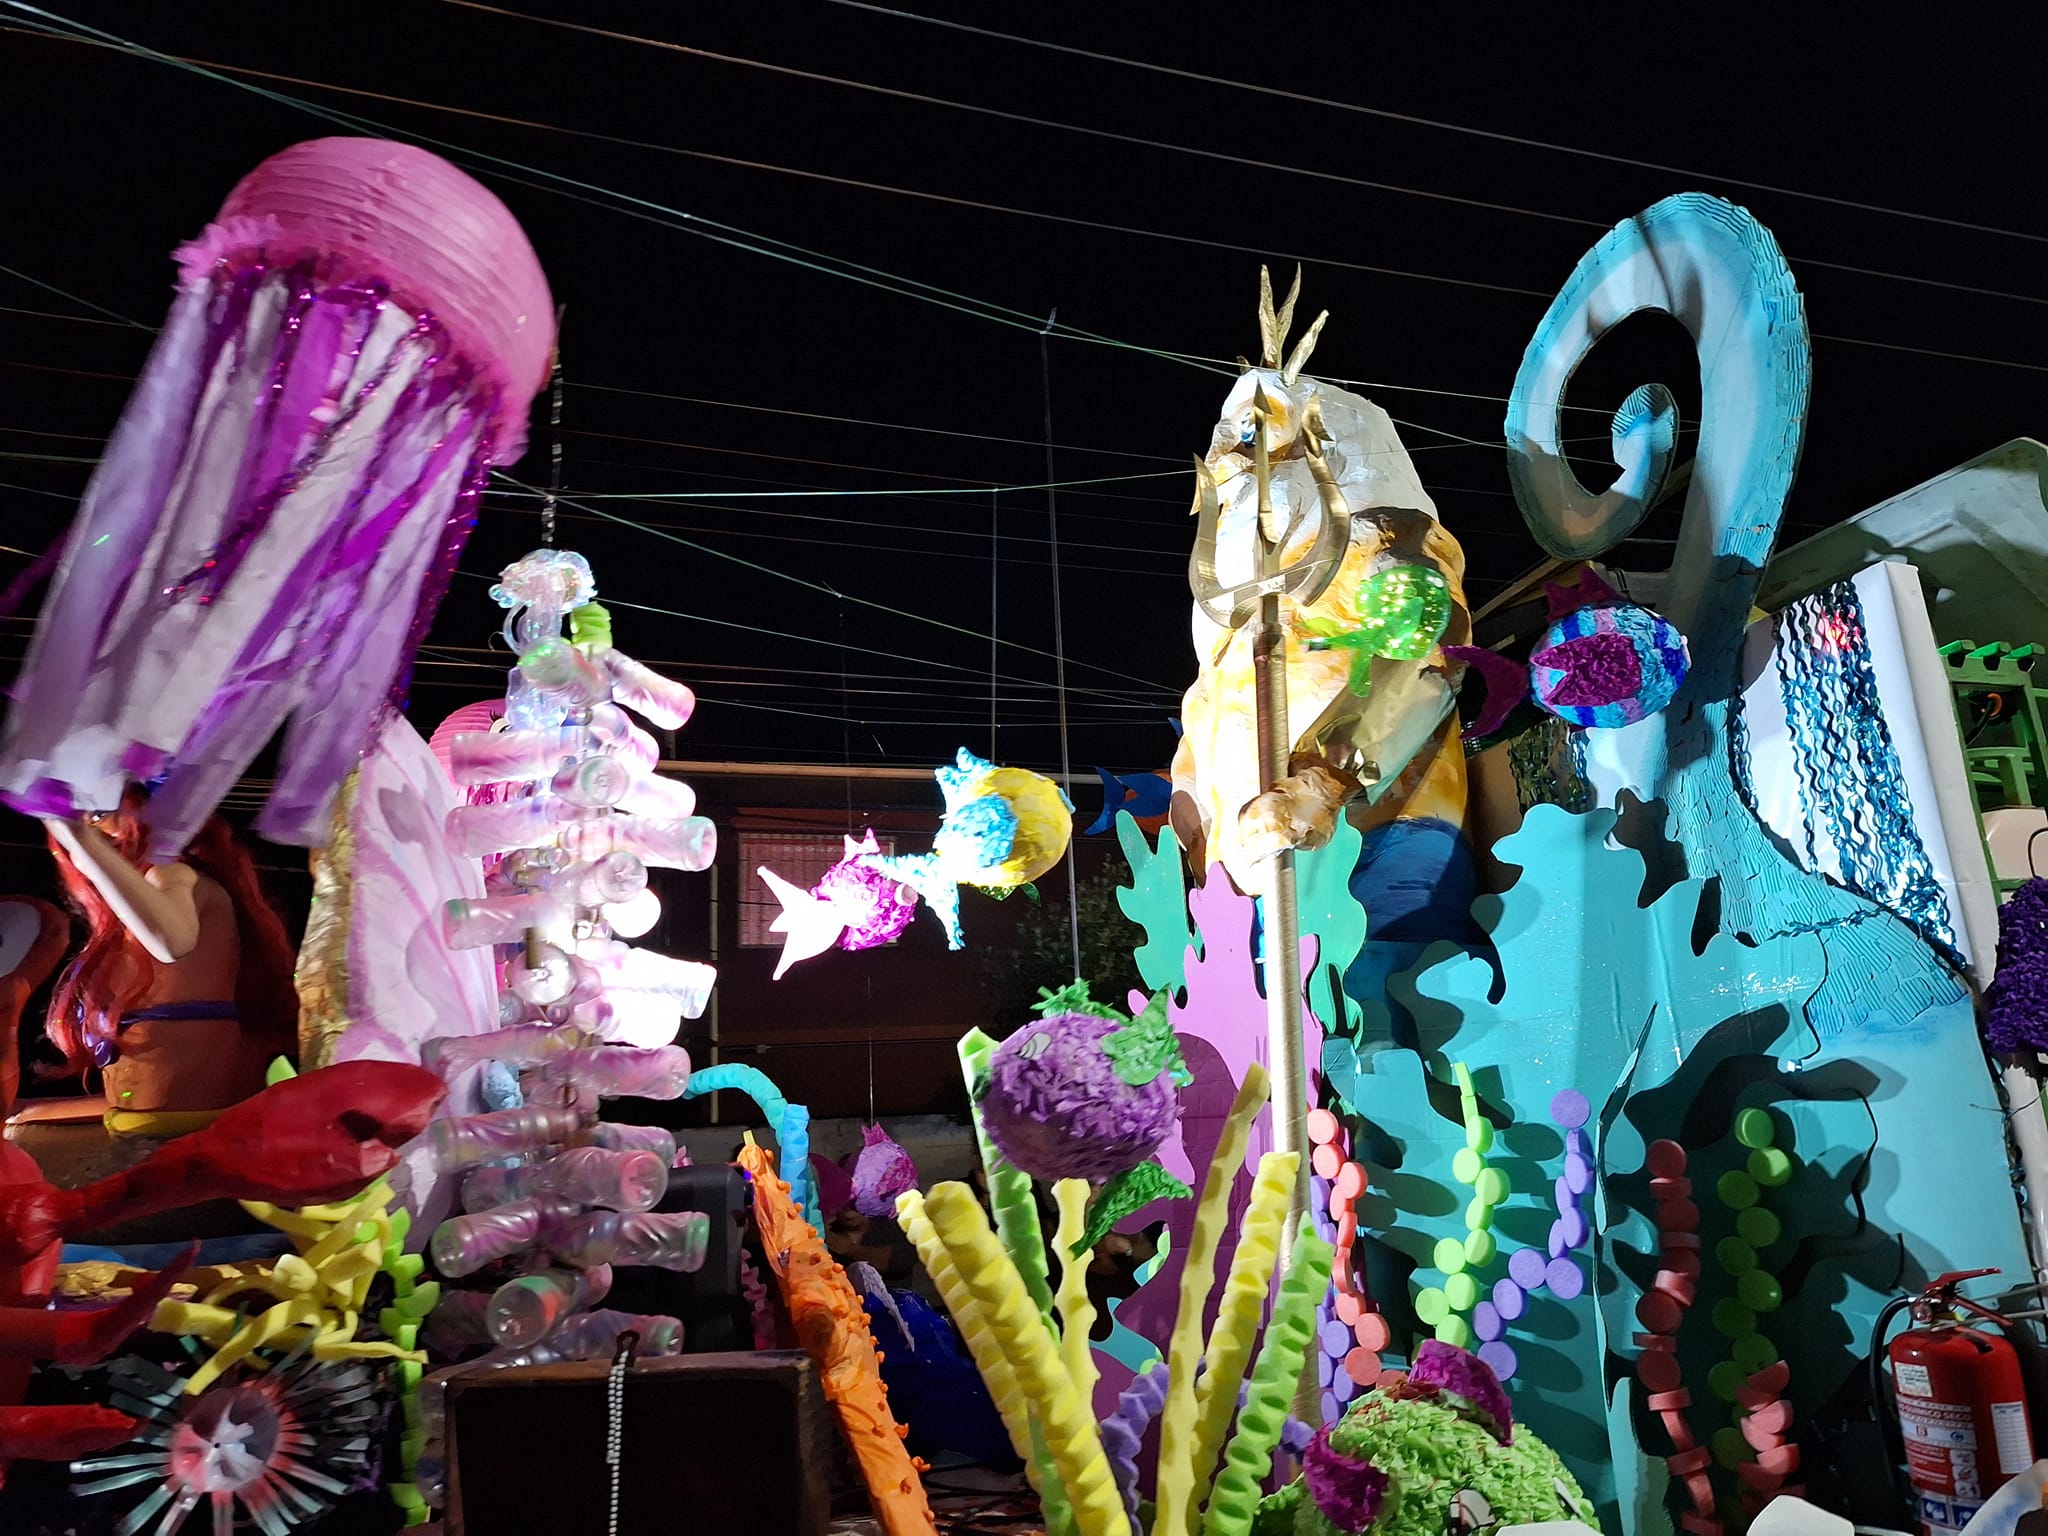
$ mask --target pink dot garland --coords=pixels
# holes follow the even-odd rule
[[[1318,1108],[1308,1112],[1307,1129],[1311,1146],[1313,1215],[1319,1234],[1336,1246],[1330,1287],[1318,1310],[1316,1338],[1318,1347],[1317,1368],[1324,1422],[1334,1422],[1359,1392],[1376,1384],[1384,1369],[1381,1354],[1391,1342],[1391,1331],[1360,1280],[1354,1255],[1358,1228],[1356,1205],[1369,1183],[1364,1166],[1349,1156],[1347,1131],[1332,1110]]]
[[[1677,1362],[1675,1335],[1696,1300],[1701,1272],[1698,1205],[1693,1201],[1685,1150],[1676,1142],[1661,1139],[1647,1149],[1655,1221],[1660,1231],[1662,1266],[1637,1306],[1637,1319],[1648,1332],[1637,1333],[1636,1377],[1646,1393],[1646,1406],[1659,1415],[1673,1447],[1665,1462],[1674,1479],[1682,1481],[1693,1507],[1678,1523],[1691,1536],[1726,1536],[1708,1469],[1716,1464],[1737,1473],[1742,1511],[1752,1517],[1779,1494],[1804,1494],[1786,1480],[1798,1467],[1798,1448],[1790,1439],[1792,1410],[1782,1396],[1791,1379],[1788,1365],[1780,1358],[1747,1373],[1733,1360],[1716,1367],[1712,1377],[1716,1391],[1737,1403],[1738,1425],[1717,1432],[1710,1446],[1699,1444],[1686,1411],[1694,1404]],[[1723,1303],[1715,1310],[1723,1331],[1749,1320],[1745,1338],[1754,1337],[1754,1318],[1746,1305],[1738,1317]]]

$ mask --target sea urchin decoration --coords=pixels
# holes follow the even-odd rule
[[[109,1371],[113,1399],[142,1422],[135,1440],[112,1455],[73,1462],[74,1493],[83,1498],[143,1486],[149,1491],[115,1526],[118,1536],[172,1536],[202,1503],[209,1505],[213,1534],[226,1536],[240,1520],[252,1523],[263,1536],[286,1536],[296,1526],[315,1519],[370,1475],[369,1453],[382,1415],[374,1369],[359,1362],[321,1363],[302,1356],[278,1362],[261,1374],[235,1374],[196,1396],[186,1395],[182,1378],[153,1363],[129,1356]]]
[[[1005,1040],[991,1061],[981,1105],[986,1131],[1005,1157],[1020,1170],[1047,1183],[1074,1176],[1099,1183],[1125,1173],[1148,1159],[1169,1133],[1177,1113],[1176,1084],[1186,1078],[1161,993],[1137,1020],[1128,1021],[1074,998],[1070,989],[1048,999],[1045,1009],[1065,1007]]]
[[[879,1125],[863,1126],[863,1145],[851,1171],[853,1205],[860,1214],[870,1219],[894,1219],[896,1199],[902,1194],[917,1187],[917,1172],[909,1153]]]

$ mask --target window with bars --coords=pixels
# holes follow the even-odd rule
[[[781,903],[754,871],[764,866],[801,889],[814,887],[827,870],[845,858],[845,840],[838,835],[742,833],[738,842],[742,894],[739,904],[739,945],[744,948],[781,948],[785,936],[770,929],[782,910]],[[894,838],[878,835],[879,853],[894,855]]]

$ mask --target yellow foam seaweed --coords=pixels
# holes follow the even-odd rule
[[[1297,1235],[1291,1264],[1284,1277],[1246,1391],[1237,1426],[1208,1499],[1202,1536],[1246,1536],[1261,1497],[1263,1483],[1303,1371],[1317,1307],[1327,1290],[1334,1254],[1334,1247],[1305,1226]]]
[[[1195,1386],[1195,1430],[1190,1465],[1196,1486],[1206,1486],[1213,1475],[1231,1424],[1238,1411],[1237,1392],[1244,1379],[1264,1315],[1300,1160],[1298,1153],[1273,1151],[1262,1155],[1205,1357],[1207,1367]]]
[[[1077,1395],[1053,1337],[1036,1310],[1016,1266],[997,1239],[971,1190],[961,1183],[939,1184],[925,1200],[928,1217],[1013,1367],[1022,1388],[1036,1411],[1038,1428],[1057,1469],[1080,1536],[1131,1536],[1130,1520],[1111,1475],[1091,1406]]]
[[[1179,1536],[1192,1531],[1195,1517],[1195,1450],[1196,1374],[1203,1351],[1202,1318],[1207,1297],[1214,1284],[1214,1268],[1235,1175],[1245,1156],[1252,1122],[1270,1094],[1267,1073],[1257,1062],[1251,1062],[1222,1128],[1220,1138],[1205,1177],[1182,1274],[1177,1314],[1169,1342],[1167,1399],[1161,1411],[1153,1536]]]
[[[1052,1329],[1053,1302],[1041,1223],[1030,1178],[1007,1161],[986,1132],[979,1102],[974,1097],[977,1084],[986,1074],[999,1043],[977,1028],[960,1038],[957,1050],[970,1095],[973,1124],[987,1180],[990,1207],[995,1219],[995,1227],[1027,1293],[1048,1329]]]
[[[1077,1255],[1071,1251],[1084,1232],[1091,1189],[1086,1179],[1066,1179],[1056,1182],[1053,1192],[1059,1215],[1054,1242],[1062,1268],[1056,1298],[1061,1327],[1060,1352],[1076,1395],[1091,1404],[1098,1373],[1093,1361],[1090,1337],[1096,1314],[1089,1297],[1086,1276],[1093,1258],[1092,1248]]]

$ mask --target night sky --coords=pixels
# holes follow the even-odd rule
[[[0,501],[12,569],[57,538],[150,343],[143,329],[52,316],[163,318],[173,246],[196,233],[243,171],[294,140],[351,130],[426,141],[484,178],[524,222],[566,313],[563,460],[562,542],[590,556],[622,647],[694,683],[704,703],[674,746],[681,757],[930,765],[961,744],[990,749],[992,601],[998,756],[1040,768],[1059,760],[1047,479],[1069,482],[1056,500],[1073,766],[1157,767],[1169,758],[1178,694],[1192,675],[1186,579],[1190,453],[1205,446],[1236,355],[1256,351],[1256,272],[1307,267],[1302,312],[1333,311],[1310,372],[1354,381],[1394,415],[1444,518],[1466,545],[1475,607],[1537,558],[1505,485],[1500,404],[1546,302],[1600,231],[1669,192],[1710,190],[1747,204],[1782,240],[1816,331],[1814,412],[1787,533],[1795,539],[2018,435],[2048,431],[2048,220],[2038,190],[2040,11],[1977,9],[1976,36],[1920,10],[1908,32],[1864,11],[1853,28],[1798,27],[1794,8],[1608,9],[1582,23],[1502,28],[1495,7],[939,7],[1004,39],[854,4],[549,6],[588,32],[452,0],[344,6],[77,5],[67,18],[166,53],[272,77],[232,79],[379,124],[355,128],[161,62],[27,33],[35,13],[0,0],[0,129],[8,146],[0,280]],[[498,688],[486,578],[539,540],[533,499],[493,496],[421,662],[411,710],[422,727]],[[1667,382],[1696,422],[1693,348],[1673,324],[1638,320],[1586,366],[1573,389],[1583,477],[1604,485],[1606,416],[1637,383]],[[551,439],[543,396],[520,479],[546,483]],[[1622,563],[1654,568],[1674,530],[1668,515]],[[23,649],[35,598],[0,628],[8,668]],[[1051,465],[1038,333],[1050,312]]]

